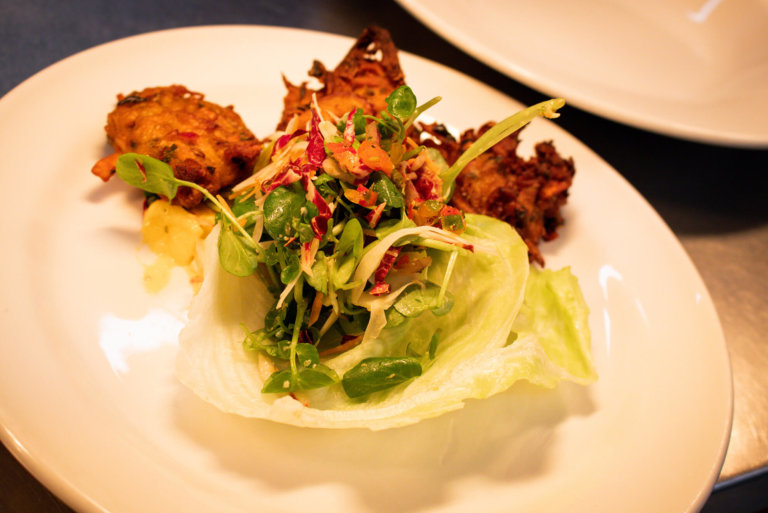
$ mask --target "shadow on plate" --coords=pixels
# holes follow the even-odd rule
[[[225,472],[233,472],[271,492],[269,497],[327,485],[342,488],[372,512],[413,511],[447,502],[455,492],[455,487],[483,480],[522,482],[547,472],[550,458],[558,443],[557,426],[572,416],[588,416],[596,410],[588,388],[565,383],[553,390],[542,389],[521,381],[509,391],[487,399],[468,401],[463,409],[409,426],[376,432],[363,429],[333,430],[301,428],[226,414],[203,402],[187,390],[177,396],[174,415],[178,429],[196,443],[211,452]]]

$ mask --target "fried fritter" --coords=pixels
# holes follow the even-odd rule
[[[517,155],[519,132],[515,132],[468,164],[457,178],[451,204],[467,213],[485,214],[505,221],[517,229],[529,249],[529,259],[544,267],[545,261],[539,249],[539,242],[554,240],[557,236],[557,230],[564,222],[560,209],[566,202],[575,172],[573,159],[565,159],[558,154],[551,142],[541,142],[535,145],[535,155],[528,159],[524,159]],[[424,141],[440,150],[450,165],[481,135],[494,124],[488,122],[478,130],[466,130],[457,142],[441,125],[427,125],[422,128],[438,142]]]
[[[284,112],[276,129],[283,130],[294,115],[299,117],[299,126],[303,127],[311,116],[312,98],[314,92],[321,110],[339,116],[359,108],[366,114],[375,115],[386,108],[385,98],[400,86],[405,84],[404,75],[399,62],[398,51],[388,31],[372,25],[364,31],[344,58],[333,71],[328,71],[322,63],[315,60],[308,74],[321,82],[322,88],[314,90],[308,87],[308,81],[296,86],[283,77],[287,92],[284,101]]]
[[[485,214],[505,221],[514,226],[528,247],[530,260],[544,266],[544,259],[539,249],[539,242],[557,238],[557,228],[564,223],[559,209],[565,204],[575,171],[572,159],[563,159],[549,141],[536,144],[534,156],[527,160],[521,158],[516,154],[519,141],[517,132],[502,141],[469,164],[458,177],[451,204],[465,212]],[[297,86],[283,79],[287,89],[284,99],[284,110],[277,129],[282,131],[294,116],[298,116],[299,126],[303,127],[311,116],[313,92],[316,96],[321,110],[339,116],[360,107],[365,114],[376,115],[386,108],[385,98],[406,81],[399,63],[398,51],[386,29],[373,26],[366,29],[336,69],[328,71],[321,62],[315,61],[308,75],[318,79],[323,87],[311,90],[305,81]],[[413,139],[419,140],[419,130],[433,136],[424,143],[436,147],[444,156],[449,164],[453,163],[468,146],[494,124],[489,122],[478,130],[466,130],[458,141],[439,124],[423,125],[414,131]]]
[[[149,155],[169,163],[177,178],[197,183],[214,193],[248,176],[263,145],[244,124],[240,116],[231,107],[223,107],[205,100],[203,94],[190,91],[180,84],[166,87],[153,87],[127,95],[119,94],[116,108],[108,115],[106,129],[108,140],[116,152],[97,162],[91,171],[106,182],[114,172],[116,160],[123,153],[132,152]],[[202,202],[202,193],[187,187],[181,187],[175,201],[188,209]]]

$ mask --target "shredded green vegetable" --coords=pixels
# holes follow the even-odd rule
[[[127,183],[173,200],[179,187],[191,187],[200,191],[218,212],[218,257],[220,266],[234,277],[260,276],[273,297],[259,327],[249,329],[243,325],[242,349],[269,362],[270,374],[262,381],[261,394],[290,394],[328,388],[342,390],[350,400],[366,401],[416,380],[445,352],[451,353],[442,330],[389,350],[379,339],[386,330],[405,329],[413,320],[430,316],[440,319],[451,313],[457,300],[450,286],[461,258],[473,258],[476,243],[462,236],[468,226],[463,213],[448,204],[456,178],[467,163],[538,116],[553,117],[564,102],[552,99],[524,110],[491,127],[449,168],[434,149],[406,146],[405,137],[419,115],[440,100],[439,96],[419,106],[412,90],[404,85],[387,97],[388,108],[378,116],[363,116],[361,111],[351,112],[335,126],[314,114],[308,131],[279,134],[265,149],[252,176],[234,188],[230,204],[196,184],[176,179],[167,164],[143,155],[125,154],[117,162],[117,174]],[[331,358],[347,357],[370,345],[381,344],[381,350],[347,364],[343,374],[330,366]]]

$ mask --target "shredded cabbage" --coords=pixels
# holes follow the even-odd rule
[[[488,397],[508,389],[520,379],[551,388],[564,379],[587,385],[597,379],[591,357],[587,307],[576,280],[567,268],[556,272],[535,270],[529,266],[526,246],[510,225],[488,217],[467,214],[467,230],[461,237],[484,248],[482,252],[459,254],[447,289],[455,301],[448,314],[440,316],[429,310],[394,327],[387,326],[376,336],[345,352],[322,361],[341,375],[365,358],[406,354],[417,355],[423,368],[422,375],[400,385],[370,395],[365,402],[349,399],[339,383],[323,388],[286,395],[261,393],[264,377],[262,355],[243,349],[244,326],[251,331],[261,327],[274,299],[257,275],[237,278],[220,268],[216,246],[218,227],[208,237],[203,257],[205,280],[190,309],[190,321],[181,333],[176,372],[179,379],[200,397],[227,412],[299,426],[323,428],[366,428],[377,430],[410,424],[460,408],[467,399]],[[440,284],[451,254],[433,250],[428,280]]]

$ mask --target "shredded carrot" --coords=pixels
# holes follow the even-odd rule
[[[318,320],[323,304],[324,295],[318,290],[313,301],[311,308],[310,315],[308,321],[308,327],[311,326]]]
[[[387,152],[377,145],[368,140],[364,140],[358,148],[358,155],[362,163],[375,170],[379,170],[383,172],[388,176],[391,176],[394,166]]]
[[[232,218],[237,219],[237,218],[231,210],[227,202],[222,196],[217,194],[217,196],[216,197],[221,204],[223,209],[226,209],[227,212]],[[246,218],[241,220],[237,220],[240,225],[240,226],[244,226],[247,222]]]
[[[232,198],[239,197],[243,201],[244,201],[255,195],[260,188],[260,182],[258,182],[248,189],[247,190],[248,192],[241,194],[232,193],[230,196]]]
[[[346,341],[338,346],[327,349],[319,352],[319,356],[323,357],[338,354],[344,352],[360,344],[363,338],[363,334],[356,337]]]

